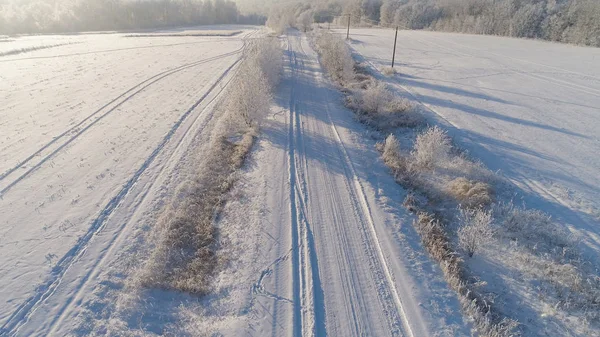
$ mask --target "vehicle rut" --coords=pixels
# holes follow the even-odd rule
[[[375,228],[375,224],[365,192],[346,148],[330,113],[330,98],[325,96],[325,108],[323,112],[326,116],[330,128],[344,168],[345,174],[346,190],[350,195],[356,215],[360,220],[361,236],[365,250],[369,259],[369,265],[373,278],[376,282],[381,303],[390,316],[388,322],[391,328],[398,334],[408,337],[413,337],[414,335],[400,296],[395,286],[395,281],[388,265]],[[337,232],[342,236],[342,241],[347,240],[344,229],[340,228]],[[303,54],[307,54],[302,45],[302,38],[297,42]],[[358,324],[355,329],[358,334],[364,332]],[[393,311],[397,312],[397,317],[393,317]],[[356,319],[355,324],[360,323]],[[336,192],[330,194],[335,196]]]

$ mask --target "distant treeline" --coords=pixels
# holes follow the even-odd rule
[[[38,1],[7,4],[0,2],[0,34],[47,33],[138,29],[181,26],[236,23],[245,24],[265,24],[266,17],[259,15],[240,15],[236,5],[233,1],[225,0],[121,0],[79,0],[72,2],[49,0],[38,0]]]
[[[594,46],[600,46],[600,0],[407,0],[405,1],[390,1],[382,3],[379,14],[382,25],[391,26],[397,25],[404,26],[410,29],[430,29],[434,30],[531,38],[537,38],[541,39]]]
[[[386,0],[336,0],[327,2],[287,4],[283,7],[274,7],[270,14],[269,19],[275,26],[285,22],[292,26],[303,26],[296,23],[300,19],[306,23],[306,18],[300,14],[310,11],[315,22],[334,22],[345,26],[349,16],[353,26],[372,26],[377,25],[393,27],[397,25],[406,29],[424,29],[455,32],[534,38],[600,47],[600,0]]]

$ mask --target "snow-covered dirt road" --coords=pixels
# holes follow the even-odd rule
[[[55,40],[66,41],[59,46],[0,57],[0,257],[0,335],[64,335],[63,327],[72,323],[71,316],[85,294],[89,283],[102,268],[103,262],[121,242],[124,235],[141,215],[155,205],[148,205],[148,195],[159,199],[168,176],[178,174],[172,170],[193,138],[211,118],[211,104],[229,81],[252,31],[248,30],[231,37],[126,37],[121,34],[109,34],[51,37],[49,44],[46,37],[39,37],[38,45],[56,45]],[[11,48],[8,41],[2,48]]]
[[[510,38],[416,31],[399,31],[396,58],[397,74],[386,80],[400,91],[407,91],[429,108],[433,118],[446,125],[457,141],[493,170],[498,170],[523,190],[529,206],[541,209],[565,224],[596,252],[600,252],[600,159],[597,154],[600,150],[600,49]],[[389,67],[391,63],[394,29],[351,29],[351,47],[377,68]],[[346,30],[335,30],[345,36]]]
[[[411,226],[412,217],[403,211],[401,203],[406,193],[393,181],[364,129],[343,106],[339,92],[325,79],[316,54],[304,35],[290,31],[286,41],[284,77],[277,94],[272,118],[263,126],[264,133],[251,160],[251,167],[244,181],[244,202],[225,212],[225,223],[240,221],[259,224],[261,239],[254,263],[260,265],[253,277],[252,292],[247,304],[242,306],[249,316],[241,326],[219,331],[228,335],[281,336],[423,336],[435,335],[459,336],[468,331],[460,315],[456,298],[446,287],[440,272],[426,257]]]

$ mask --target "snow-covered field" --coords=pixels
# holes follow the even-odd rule
[[[194,135],[206,125],[212,116],[211,105],[230,79],[248,38],[255,33],[246,27],[219,27],[219,31],[234,30],[244,32],[228,37],[175,36],[153,37],[126,37],[122,34],[98,34],[19,37],[0,43],[0,59],[0,255],[0,334],[45,335],[51,331],[61,336],[63,327],[74,324],[70,316],[103,264],[131,230],[144,224],[140,219],[160,202],[168,181],[178,174],[172,167],[180,162]],[[190,34],[203,31],[189,30]],[[54,47],[33,50],[45,46]]]
[[[600,49],[580,47],[529,40],[459,34],[413,31],[399,31],[396,58],[397,73],[388,82],[405,89],[434,112],[442,124],[446,124],[457,141],[493,170],[497,170],[525,191],[529,206],[542,209],[565,224],[596,252],[600,253],[600,160],[597,154],[600,150]],[[390,67],[394,34],[393,29],[352,29],[350,46],[378,68]],[[345,34],[345,30],[335,30],[339,34]]]
[[[207,146],[218,116],[215,107],[234,75],[247,40],[257,35],[250,27],[224,26],[198,30],[122,33],[16,37],[0,42],[0,304],[0,335],[30,336],[53,335],[120,335],[393,336],[468,336],[470,325],[460,314],[458,300],[446,284],[439,267],[428,258],[411,223],[415,218],[401,205],[407,192],[394,181],[374,146],[379,137],[357,122],[343,105],[341,94],[327,79],[306,35],[292,31],[283,38],[285,68],[269,117],[223,213],[217,220],[222,264],[214,281],[214,293],[203,298],[157,289],[126,293],[129,274],[151,249],[144,239],[162,208]],[[430,108],[428,117],[449,129],[456,141],[493,170],[498,170],[522,190],[515,202],[546,211],[576,234],[593,257],[600,252],[600,161],[597,155],[600,149],[600,50],[504,38],[422,32],[400,32],[396,59],[399,72],[385,81]],[[350,44],[363,60],[380,69],[390,65],[393,31],[385,29],[352,29]],[[513,306],[518,319],[538,320],[532,312],[519,313],[523,306]],[[551,325],[535,333],[564,332]]]

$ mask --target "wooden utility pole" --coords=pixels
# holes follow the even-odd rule
[[[348,14],[348,19],[347,34],[347,39],[346,37],[347,41],[349,38],[349,34],[350,24],[351,16],[352,15]]]
[[[392,65],[392,69],[394,66],[395,61],[396,47],[398,31],[398,26],[396,27],[395,36],[393,50]]]

